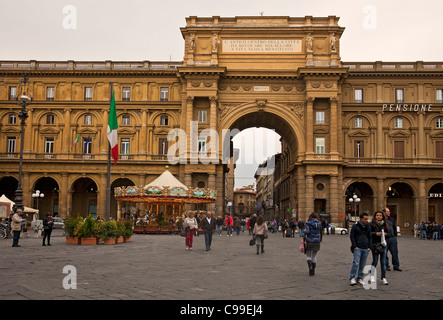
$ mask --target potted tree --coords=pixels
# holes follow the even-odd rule
[[[83,224],[83,227],[80,234],[81,234],[81,244],[84,245],[96,245],[97,241],[95,235],[95,220],[91,218],[93,217],[89,214],[87,218],[85,220]]]
[[[101,224],[101,237],[103,240],[105,245],[115,244],[115,237],[117,233],[117,226],[116,221],[112,220],[108,220],[110,221],[103,221]]]
[[[124,221],[124,229],[123,238],[123,242],[130,242],[132,238],[133,233],[134,233],[133,229],[134,225],[133,226],[133,221],[129,220],[125,220],[127,221]]]
[[[116,221],[117,227],[117,231],[115,237],[115,242],[116,244],[121,243],[123,243],[123,237],[125,226],[123,222],[124,221],[118,220],[120,221]]]
[[[77,216],[76,218],[72,217],[68,218],[65,222],[64,232],[66,237],[66,243],[69,244],[80,244],[80,239],[77,234],[77,229],[79,224],[83,221],[81,217]]]

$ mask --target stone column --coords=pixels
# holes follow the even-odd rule
[[[305,214],[306,212],[305,221],[314,210],[314,179],[313,175],[309,174],[308,173],[305,177],[306,181],[306,189],[305,187],[306,193],[305,199],[306,203],[306,207]]]
[[[426,145],[424,137],[425,137],[424,126],[424,118],[423,111],[419,111],[421,112],[418,112],[418,136],[417,134],[418,139],[417,143],[418,147],[418,158],[425,158],[426,156],[425,151],[425,147]]]
[[[377,137],[376,146],[376,157],[379,158],[384,157],[383,148],[383,134],[382,115],[384,113],[380,112],[376,112],[377,118],[377,124],[376,133]]]
[[[139,154],[144,155],[148,154],[147,153],[147,134],[148,136],[147,127],[147,110],[142,110],[141,124],[140,137]]]
[[[331,97],[330,100],[330,149],[331,159],[335,159],[338,155],[338,123],[337,110],[338,98],[336,97]]]
[[[28,110],[27,108],[28,113],[28,117],[26,121],[24,136],[24,148],[23,152],[26,153],[31,153],[32,148],[33,132],[32,126],[33,118],[33,108],[29,108]],[[16,120],[19,121],[21,120]]]
[[[109,153],[108,152],[109,140],[108,142],[107,134],[108,118],[109,110],[105,109],[101,111],[103,111],[103,122],[101,135],[102,140],[100,150],[101,150],[100,153],[105,154]]]
[[[186,133],[188,138],[187,141],[187,152],[188,160],[190,160],[192,156],[191,147],[192,146],[191,139],[191,123],[193,120],[193,107],[194,97],[189,95],[186,99],[186,116],[185,114],[186,122]]]
[[[99,174],[100,178],[99,183],[100,183],[99,192],[97,198],[97,218],[99,215],[101,219],[104,219],[106,215],[106,204],[107,174],[105,173],[101,173]]]
[[[71,110],[70,108],[66,108],[65,110],[64,108],[64,118],[65,124],[63,132],[63,136],[64,138],[63,140],[62,153],[69,153],[71,144]]]
[[[65,172],[61,172],[61,184],[59,196],[59,214],[61,218],[66,218],[68,217],[67,212],[68,214],[68,183],[69,173]]]
[[[329,196],[330,206],[330,212],[332,221],[330,222],[336,223],[338,222],[339,206],[339,191],[338,180],[338,176],[334,175],[330,175],[330,192]]]
[[[384,180],[386,179],[381,178],[377,178],[377,204],[376,209],[378,210],[382,210],[385,206],[386,205],[385,201],[385,197],[386,191],[384,187]]]
[[[312,97],[306,97],[306,152],[307,156],[314,153],[314,147],[313,128],[313,106],[314,98]]]
[[[425,179],[419,179],[418,184],[418,207],[415,213],[414,218],[420,222],[428,219],[428,201],[426,193],[425,185],[426,181]]]

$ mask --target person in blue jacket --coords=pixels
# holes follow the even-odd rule
[[[317,213],[311,213],[308,220],[305,225],[304,236],[306,240],[307,244],[306,249],[307,262],[309,269],[309,275],[312,276],[315,274],[315,270],[317,262],[316,258],[317,254],[320,249],[320,244],[322,236],[322,225],[319,217]]]
[[[363,278],[363,272],[370,249],[372,246],[372,241],[371,230],[370,226],[368,222],[368,213],[364,212],[365,213],[360,214],[360,220],[355,224],[353,226],[350,233],[351,247],[351,251],[353,252],[353,261],[350,273],[350,285],[354,285],[358,283],[364,285]]]

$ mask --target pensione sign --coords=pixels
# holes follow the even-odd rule
[[[382,111],[387,112],[420,112],[418,111],[427,112],[431,112],[432,110],[432,104],[383,104],[382,109]]]

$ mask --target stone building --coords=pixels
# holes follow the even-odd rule
[[[252,127],[273,128],[282,138],[281,162],[284,170],[280,183],[285,183],[285,206],[298,212],[301,218],[318,209],[331,214],[332,222],[342,224],[346,213],[371,211],[389,206],[401,227],[418,220],[443,220],[443,62],[342,62],[340,55],[340,38],[344,30],[335,16],[321,17],[254,16],[250,17],[202,17],[190,16],[181,30],[185,45],[183,62],[123,61],[0,61],[0,191],[13,199],[18,177],[18,155],[20,142],[19,107],[15,101],[17,83],[25,72],[30,77],[33,98],[25,128],[23,176],[24,205],[32,206],[31,193],[38,188],[46,195],[39,205],[43,211],[54,210],[62,217],[91,212],[104,217],[106,193],[107,126],[111,81],[116,92],[120,161],[112,167],[111,186],[145,185],[163,172],[165,165],[186,185],[201,186],[218,191],[216,206],[220,212],[226,208],[225,182],[230,154],[230,140],[236,131]],[[362,199],[356,208],[347,201],[354,193]],[[115,216],[116,204],[112,200],[110,216]],[[81,142],[72,145],[77,136]]]

